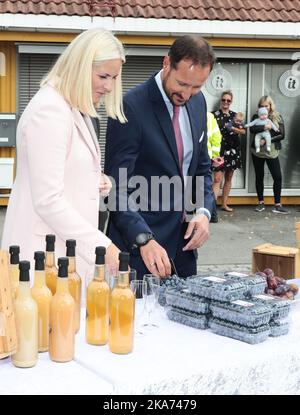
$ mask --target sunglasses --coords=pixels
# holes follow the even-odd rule
[[[221,100],[222,102],[226,102],[230,103],[233,102],[229,99],[226,99],[222,98]]]

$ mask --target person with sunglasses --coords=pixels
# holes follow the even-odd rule
[[[245,134],[245,129],[234,126],[231,129],[227,128],[228,125],[233,125],[236,116],[236,112],[230,110],[230,106],[233,100],[233,93],[229,90],[227,90],[222,92],[220,103],[220,109],[214,112],[213,113],[216,119],[222,135],[222,138],[220,156],[224,156],[224,165],[220,168],[212,168],[215,172],[214,177],[215,182],[219,183],[219,189],[224,175],[224,182],[222,196],[222,205],[221,209],[232,213],[232,208],[228,206],[228,199],[231,188],[233,175],[235,170],[241,168],[241,149],[240,134]]]
[[[252,152],[252,157],[255,173],[256,188],[258,199],[258,204],[254,211],[261,212],[265,210],[264,197],[264,167],[266,163],[273,180],[273,188],[275,205],[273,209],[273,213],[286,214],[290,213],[281,204],[282,175],[279,157],[279,151],[281,148],[281,142],[285,137],[285,131],[283,118],[276,110],[275,104],[273,100],[270,96],[266,95],[261,97],[258,103],[258,109],[265,108],[268,112],[268,118],[274,123],[278,130],[274,130],[271,123],[264,125],[254,125],[250,127],[250,131],[255,137],[255,135],[264,131],[269,131],[271,136],[271,146],[270,151],[268,151],[265,139],[261,139],[259,152],[256,151],[255,146],[255,140],[253,139],[251,148]],[[252,121],[258,119],[258,112],[252,116]]]

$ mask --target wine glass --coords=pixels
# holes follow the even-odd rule
[[[130,287],[134,294],[136,299],[135,304],[135,334],[139,337],[144,335],[145,333],[142,331],[141,326],[141,322],[145,312],[146,292],[146,282],[143,280],[135,280],[137,279],[130,281]]]
[[[144,287],[144,295],[146,298],[145,304],[145,308],[147,313],[148,321],[142,325],[144,327],[150,330],[155,328],[159,328],[155,321],[154,323],[153,320],[153,313],[155,309],[157,303],[158,295],[158,289],[157,291],[159,277],[156,276],[152,274],[146,274],[142,277],[144,282],[145,280],[146,284]],[[152,283],[156,280],[156,284]]]

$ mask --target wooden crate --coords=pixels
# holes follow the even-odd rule
[[[8,267],[9,265],[8,253],[5,251],[0,251],[0,359],[12,354],[15,352],[17,345],[17,339],[15,318],[13,301],[12,298],[12,294],[11,285]]]
[[[265,244],[253,248],[252,253],[252,272],[262,271],[266,268],[271,268],[277,276],[282,277],[286,279],[296,278],[300,278],[300,257],[299,248],[286,247],[274,245],[270,243]]]

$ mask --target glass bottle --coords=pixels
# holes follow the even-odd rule
[[[135,300],[134,294],[129,286],[129,275],[128,271],[129,255],[126,251],[119,254],[119,269],[117,285],[112,290],[110,298],[110,319],[109,342],[109,348],[112,353],[123,354],[130,353],[133,349],[134,320]]]
[[[68,266],[69,262],[68,258],[62,257],[58,259],[58,274],[56,292],[51,301],[50,308],[50,325],[49,348],[49,356],[53,361],[62,362],[66,362],[72,360],[74,357],[74,352],[75,336],[74,323],[75,303],[73,298],[69,292],[68,275]]]
[[[108,342],[109,326],[109,295],[110,293],[109,286],[105,279],[105,257],[106,251],[105,247],[99,246],[95,249],[96,256],[94,277],[87,287],[86,332],[86,342],[93,345],[103,345]]]
[[[47,235],[46,236],[46,254],[45,265],[46,283],[47,287],[51,290],[52,294],[53,295],[54,295],[56,291],[57,273],[57,269],[55,265],[55,235],[49,234]]]
[[[52,298],[52,294],[50,290],[46,285],[45,272],[45,253],[42,251],[37,251],[34,253],[35,265],[34,284],[31,289],[31,293],[38,306],[38,351],[41,352],[47,351],[49,347],[49,329],[50,307],[50,303]]]
[[[69,260],[68,275],[69,289],[70,293],[74,299],[75,303],[75,321],[74,325],[76,334],[79,331],[80,327],[80,321],[81,299],[81,280],[80,276],[76,273],[76,258],[75,254],[76,240],[72,239],[68,239],[66,242],[66,248],[67,246],[66,255]]]
[[[17,297],[18,290],[19,284],[19,259],[20,247],[16,245],[14,245],[9,247],[10,261],[9,269],[11,285],[12,287],[12,292],[14,301]]]
[[[30,261],[19,261],[20,279],[17,297],[15,303],[15,311],[17,332],[18,344],[16,353],[12,355],[12,361],[15,366],[24,368],[33,366],[36,364],[38,357],[38,307],[34,299],[32,298],[30,288],[30,278],[29,274],[30,266]]]

